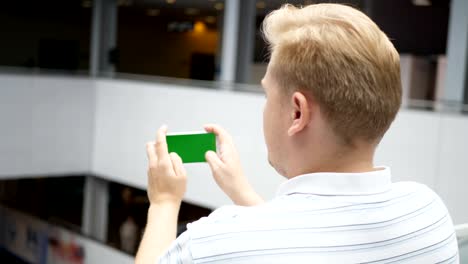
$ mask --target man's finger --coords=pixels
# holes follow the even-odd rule
[[[212,171],[216,171],[222,167],[223,165],[223,163],[216,153],[213,151],[208,151],[207,153],[206,151],[205,157]]]
[[[218,125],[214,124],[208,124],[204,126],[205,130],[208,132],[214,133],[218,138],[219,143],[221,144],[225,144],[231,142],[231,138],[230,136],[225,129]]]
[[[185,169],[183,165],[182,159],[180,157],[177,153],[171,152],[173,153],[170,153],[171,162],[172,160],[173,169],[177,176],[183,176],[186,174]]]
[[[147,142],[146,145],[146,149],[147,155],[149,162],[156,162],[157,160],[156,152],[155,147],[155,142]]]
[[[158,159],[162,160],[166,157],[168,156],[168,149],[166,139],[167,127],[168,126],[164,125],[158,130],[157,137],[156,146],[156,154],[158,158]]]

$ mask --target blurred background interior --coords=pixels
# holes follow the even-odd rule
[[[0,14],[0,263],[103,263],[131,263],[145,224],[147,211],[145,142],[153,140],[156,129],[165,122],[171,131],[201,130],[203,123],[220,123],[230,131],[237,143],[246,173],[256,189],[267,199],[272,198],[282,178],[268,166],[262,132],[262,110],[264,100],[259,83],[266,70],[268,52],[259,30],[266,14],[286,3],[298,6],[324,2],[346,3],[360,9],[373,19],[390,38],[400,53],[403,91],[403,106],[395,122],[378,149],[376,163],[391,166],[395,180],[419,181],[434,189],[445,201],[457,227],[462,263],[468,263],[468,206],[468,174],[465,168],[468,152],[468,0],[349,0],[345,1],[277,0],[44,0],[2,1]],[[230,203],[213,182],[206,164],[190,164],[188,191],[179,216],[179,234],[185,230],[186,224],[209,214],[218,207]]]

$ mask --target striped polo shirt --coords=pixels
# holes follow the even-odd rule
[[[281,185],[276,196],[272,201],[255,207],[226,206],[214,211],[211,215],[188,225],[187,231],[178,237],[164,256],[160,259],[160,263],[407,263],[459,263],[457,242],[452,221],[445,206],[439,197],[430,189],[424,185],[412,182],[402,182],[392,183],[390,169],[385,167],[374,171],[363,173],[314,173],[294,177]]]

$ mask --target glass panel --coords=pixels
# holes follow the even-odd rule
[[[2,2],[2,8],[0,8],[0,31],[2,35],[0,43],[0,65],[7,66],[66,70],[69,74],[89,68],[89,54],[91,19],[91,9],[89,5],[82,5],[88,1],[74,0],[61,1],[57,0],[49,1],[10,1]]]
[[[219,27],[225,1],[151,1],[137,0],[128,5],[120,5],[118,12],[118,31],[117,35],[118,59],[116,66],[117,72],[195,79],[206,80],[214,80],[216,76],[216,63],[219,54],[218,49],[220,38],[220,31]]]

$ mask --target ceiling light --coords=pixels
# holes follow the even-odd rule
[[[194,23],[193,27],[193,31],[194,33],[198,33],[198,34],[202,33],[206,31],[206,26],[203,22],[199,21],[198,21]]]
[[[150,16],[158,16],[160,14],[160,10],[158,9],[147,9],[146,12],[147,15]]]
[[[432,4],[430,0],[412,0],[412,3],[417,6],[431,6],[431,4]]]
[[[212,16],[209,16],[205,17],[205,22],[210,23],[215,23],[216,21],[216,17]]]
[[[91,8],[92,6],[92,1],[90,0],[86,0],[82,1],[82,7],[85,8]]]
[[[117,6],[131,6],[133,1],[131,0],[118,0],[117,2]]]
[[[175,0],[167,0],[165,1],[169,4],[173,4],[177,1]]]
[[[264,9],[266,7],[266,3],[264,1],[260,1],[256,3],[256,7],[259,9]]]
[[[200,10],[195,8],[189,8],[185,9],[185,14],[188,15],[196,15],[200,13]]]
[[[224,6],[224,4],[220,2],[219,2],[215,4],[214,7],[216,10],[223,10]]]

